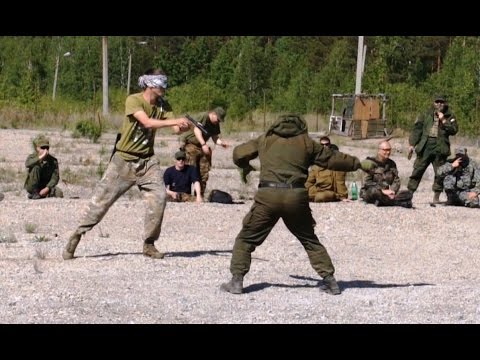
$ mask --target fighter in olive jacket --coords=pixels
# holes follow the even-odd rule
[[[259,156],[261,166],[259,188],[254,198],[254,203],[243,221],[243,226],[235,241],[231,261],[230,270],[233,276],[230,282],[222,284],[221,289],[230,293],[239,294],[243,292],[243,277],[249,271],[251,263],[251,253],[262,244],[279,219],[282,218],[286,226],[301,243],[306,251],[313,269],[323,278],[322,290],[331,294],[340,294],[340,290],[333,275],[334,269],[331,259],[325,248],[320,242],[314,231],[315,221],[312,216],[307,191],[304,185],[307,178],[309,166],[315,164],[325,168],[343,171],[355,171],[363,166],[358,158],[338,152],[334,152],[311,139],[304,119],[296,114],[279,116],[266,133],[234,148],[233,161],[239,167],[245,169],[250,167],[249,161]]]

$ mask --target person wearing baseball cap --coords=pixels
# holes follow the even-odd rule
[[[56,197],[63,198],[63,191],[57,187],[60,178],[59,175],[59,167],[58,160],[50,154],[50,143],[48,138],[45,135],[41,134],[33,139],[32,144],[35,152],[29,155],[26,160],[25,165],[28,171],[27,177],[24,184],[28,199],[36,200],[48,197]]]
[[[480,169],[477,163],[470,159],[467,152],[467,148],[463,147],[457,147],[455,151],[455,156],[449,158],[446,163],[438,168],[438,175],[444,179],[443,183],[447,198],[447,205],[462,206],[473,208],[479,208],[480,180]]]
[[[456,117],[450,110],[445,95],[435,95],[433,101],[433,106],[423,114],[419,116],[415,122],[409,138],[409,155],[415,150],[416,156],[412,172],[407,187],[413,194],[416,191],[425,172],[430,164],[432,164],[435,175],[432,187],[434,194],[433,199],[433,203],[440,203],[440,195],[443,190],[443,180],[438,174],[438,168],[446,163],[447,159],[450,154],[450,137],[458,133],[458,123]]]
[[[201,190],[200,185],[198,170],[195,166],[185,165],[186,153],[181,150],[175,153],[175,165],[170,167],[165,170],[163,177],[166,188],[167,196],[167,201],[186,202],[202,202]],[[192,195],[192,184],[195,191],[195,195]]]
[[[202,126],[204,131],[200,130],[198,127],[194,127],[184,135],[184,149],[187,156],[186,160],[187,164],[196,166],[199,170],[202,197],[204,196],[207,182],[209,177],[209,172],[211,168],[212,160],[212,150],[207,143],[211,137],[215,144],[223,147],[224,148],[229,147],[227,143],[220,139],[221,130],[220,129],[220,122],[225,122],[226,113],[225,109],[221,107],[216,107],[209,111],[201,113],[196,117],[197,122]]]

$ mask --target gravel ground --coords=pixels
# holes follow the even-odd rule
[[[322,293],[316,288],[319,278],[309,264],[305,251],[280,221],[262,246],[254,252],[251,270],[244,280],[245,294],[236,295],[220,292],[219,285],[230,278],[229,265],[233,243],[244,216],[249,211],[259,172],[252,173],[249,186],[242,185],[231,161],[231,149],[216,149],[208,189],[224,189],[245,204],[228,205],[208,203],[168,203],[158,248],[167,254],[163,260],[153,260],[142,255],[143,204],[137,190],[132,190],[114,204],[101,223],[83,238],[72,261],[63,261],[61,252],[91,194],[98,177],[91,175],[90,185],[70,183],[61,185],[66,195],[64,199],[27,200],[22,188],[25,172],[23,163],[30,150],[29,140],[38,132],[29,130],[0,130],[0,168],[4,174],[17,171],[16,184],[4,179],[0,186],[6,197],[1,203],[0,229],[0,323],[56,324],[69,323],[175,323],[476,323],[480,321],[479,284],[478,210],[458,207],[430,206],[433,171],[429,169],[414,198],[414,209],[376,207],[362,202],[315,204],[310,205],[317,224],[316,233],[332,257],[342,294],[333,296]],[[52,140],[52,154],[60,160],[61,171],[84,171],[97,168],[100,159],[107,159],[115,135],[107,133],[97,145],[54,130],[47,133]],[[363,158],[374,154],[377,140],[356,141],[340,138],[335,140],[343,151]],[[413,164],[405,158],[406,139],[394,139],[392,143],[396,151],[392,156],[399,168],[404,188]],[[163,169],[174,161],[172,156],[178,144],[175,137],[158,135],[156,153],[163,158]],[[236,140],[231,135],[225,138],[234,146],[255,134],[240,134]],[[349,175],[348,181],[362,177],[358,171]]]

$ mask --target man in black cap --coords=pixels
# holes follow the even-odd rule
[[[163,176],[167,194],[167,201],[188,202],[202,202],[202,199],[200,186],[198,170],[195,166],[185,165],[186,155],[185,151],[177,151],[175,154],[175,165],[166,169]],[[191,194],[191,189],[193,183],[195,191],[195,196]]]
[[[443,182],[438,173],[438,168],[446,163],[447,159],[450,154],[450,144],[449,137],[455,135],[458,131],[458,124],[455,117],[449,110],[446,97],[442,95],[434,96],[433,107],[416,119],[413,130],[410,135],[409,142],[410,147],[409,152],[416,151],[416,159],[413,166],[413,170],[408,183],[407,187],[412,193],[416,191],[423,176],[429,165],[432,164],[435,174],[434,181],[432,187],[434,193],[433,202],[438,204],[440,195],[443,190]]]
[[[187,164],[196,166],[199,170],[201,190],[201,195],[204,196],[212,161],[212,149],[208,146],[207,142],[211,137],[214,143],[225,148],[229,145],[220,139],[220,122],[224,121],[226,114],[225,110],[221,107],[217,107],[212,110],[199,114],[196,118],[197,121],[202,124],[207,133],[208,134],[203,133],[198,127],[194,127],[184,135],[184,149],[187,156],[186,160]]]
[[[443,183],[445,191],[447,195],[447,205],[466,206],[466,207],[479,208],[480,181],[480,169],[477,164],[468,157],[467,149],[463,147],[458,147],[455,152],[455,156],[451,158],[443,165],[438,168],[438,175],[444,179]]]

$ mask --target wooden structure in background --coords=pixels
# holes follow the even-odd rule
[[[345,136],[349,136],[354,139],[380,138],[389,136],[393,130],[388,128],[385,114],[387,98],[384,94],[368,95],[334,94],[332,97],[332,110],[329,121],[329,133]]]

